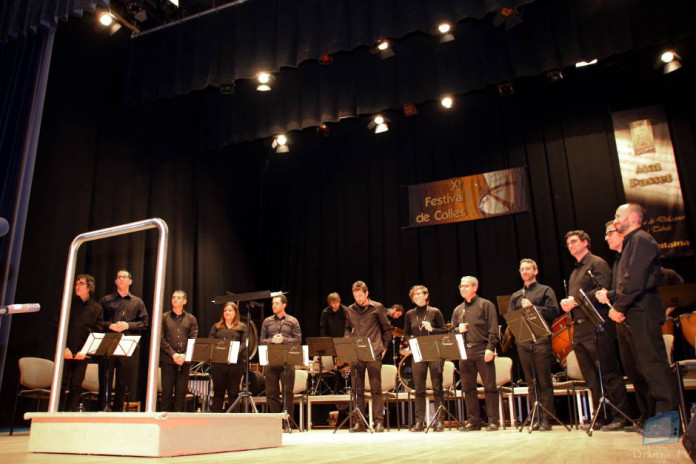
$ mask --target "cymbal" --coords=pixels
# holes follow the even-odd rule
[[[391,326],[390,329],[390,333],[395,337],[403,337],[404,335],[404,330],[400,328],[395,326]]]

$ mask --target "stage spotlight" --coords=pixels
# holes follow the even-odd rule
[[[140,31],[136,26],[120,15],[116,12],[110,10],[101,12],[98,17],[99,22],[108,32],[111,35],[115,34],[122,26],[125,26],[131,30],[133,35],[134,36],[138,35]]]
[[[454,40],[455,38],[451,31],[452,29],[451,24],[442,22],[437,28],[438,33],[440,37],[439,40],[440,43],[444,43],[449,42]]]
[[[287,138],[284,134],[279,134],[281,135],[276,136],[273,141],[272,146],[276,153],[289,153],[289,148],[287,144],[288,143]]]
[[[598,61],[596,58],[595,59],[588,61],[581,61],[576,63],[574,67],[578,68],[584,67],[596,64]]]
[[[142,0],[129,0],[124,7],[127,12],[138,22],[143,22],[147,20],[147,12],[144,5]]]
[[[391,57],[395,54],[389,41],[383,39],[378,42],[371,50],[371,54],[379,54],[381,59],[386,59]]]
[[[514,87],[513,87],[512,83],[506,82],[508,83],[502,83],[497,86],[499,94],[502,97],[506,97],[513,96],[515,93]]]
[[[256,77],[258,84],[256,90],[264,92],[272,90],[272,82],[275,80],[272,74],[265,72],[260,72]]]
[[[104,12],[99,15],[99,23],[104,26],[107,27],[111,25],[114,21],[114,17],[108,12]]]
[[[548,71],[546,74],[547,79],[551,82],[553,83],[560,82],[564,77],[561,71],[559,70],[551,70],[553,71]]]
[[[177,8],[179,8],[179,0],[165,0],[165,2],[170,4],[176,7]]]
[[[381,115],[376,115],[371,121],[368,125],[368,129],[373,130],[375,134],[386,132],[389,130],[388,124],[389,120]]]
[[[316,136],[319,137],[328,137],[329,135],[329,129],[327,125],[325,124],[320,124],[316,129]]]
[[[453,106],[453,98],[450,96],[446,96],[441,99],[441,104],[444,108],[449,109]]]
[[[660,57],[661,62],[664,63],[663,68],[663,73],[666,74],[670,73],[679,69],[682,67],[681,57],[675,52],[671,50],[669,50],[662,53]]]

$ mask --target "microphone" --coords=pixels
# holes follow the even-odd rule
[[[40,311],[40,303],[31,303],[29,304],[18,304],[4,305],[0,305],[0,315],[9,314],[36,312]]]
[[[567,282],[564,278],[563,283],[566,299],[568,296],[568,287]]]
[[[9,223],[5,218],[1,217],[0,218],[0,237],[4,236],[8,233],[10,228]]]
[[[598,282],[596,278],[590,269],[589,270],[588,268],[587,273],[591,278],[593,283],[597,289],[601,289],[602,288],[600,284]]]

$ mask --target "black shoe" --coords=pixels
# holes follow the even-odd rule
[[[410,429],[411,432],[420,432],[424,431],[424,426],[422,423],[418,422],[416,422]]]
[[[481,430],[481,425],[479,424],[472,424],[470,423],[463,427],[459,427],[458,430],[463,431],[468,431],[466,432],[472,431],[476,431]]]
[[[643,430],[641,425],[639,424],[631,424],[624,427],[623,430],[626,432],[642,433]]]
[[[377,423],[374,427],[374,432],[377,433],[383,433],[384,431],[384,425],[380,422],[381,423]]]
[[[499,430],[499,426],[498,423],[491,423],[484,429],[487,431],[497,431]]]
[[[532,430],[539,430],[540,428],[540,423],[537,421],[536,420],[532,426]]]
[[[442,421],[437,421],[433,429],[434,432],[444,432],[444,425]]]
[[[552,427],[548,421],[549,420],[542,420],[540,424],[539,429],[541,431],[548,431],[552,430]]]
[[[351,427],[350,432],[365,432],[366,430],[365,426],[361,423],[357,423]]]
[[[627,424],[626,423],[623,419],[615,419],[610,423],[601,427],[599,430],[604,431],[619,431],[624,430]]]

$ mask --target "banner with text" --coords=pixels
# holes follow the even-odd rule
[[[684,203],[673,148],[664,110],[661,106],[653,106],[612,113],[615,136],[626,201],[642,204],[647,213],[645,228],[657,241],[665,257],[673,257],[693,255],[685,215]]]
[[[520,212],[529,210],[527,176],[525,167],[504,170],[408,186],[409,201],[410,227],[416,227],[474,220]]]

